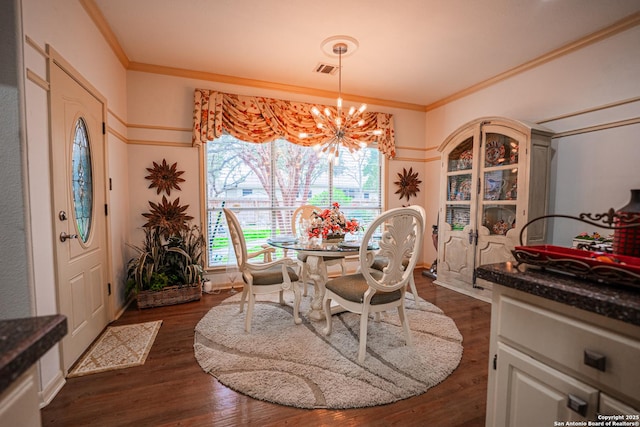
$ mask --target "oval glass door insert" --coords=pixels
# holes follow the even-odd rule
[[[86,243],[89,237],[92,223],[93,195],[91,150],[86,125],[83,119],[79,118],[76,123],[75,130],[72,153],[72,184],[73,204],[78,235],[82,242]]]

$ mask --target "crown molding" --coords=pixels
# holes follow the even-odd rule
[[[107,43],[111,48],[114,53],[125,69],[128,68],[130,61],[117,39],[111,28],[94,0],[78,0],[105,39]]]
[[[497,75],[430,104],[425,105],[347,94],[342,94],[345,100],[408,110],[428,112],[531,69],[544,64],[575,51],[629,29],[640,24],[640,11],[618,21],[610,26],[595,32]],[[116,56],[127,70],[145,72],[245,86],[282,91],[320,97],[333,98],[337,96],[336,92],[232,76],[206,72],[135,62],[130,61],[94,0],[78,0],[102,34]]]
[[[211,81],[236,85],[281,91],[328,98],[334,98],[338,96],[337,92],[285,84],[253,79],[243,78],[233,76],[193,70],[136,62],[130,62],[127,70],[174,76],[200,80]],[[420,111],[424,111],[423,105],[402,102],[342,93],[343,99],[345,100],[408,110]]]
[[[426,106],[424,111],[429,111],[440,107],[458,99],[465,97],[473,93],[502,81],[533,68],[544,64],[575,51],[629,29],[640,24],[640,12],[631,15],[617,22],[610,26],[586,36],[520,65],[458,92]]]

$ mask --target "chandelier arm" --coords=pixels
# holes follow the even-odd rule
[[[368,132],[364,133],[352,133],[350,136],[351,138],[355,140],[356,139],[352,137],[354,136],[359,137],[368,137],[377,136],[376,134]]]
[[[320,122],[321,123],[323,127],[327,127],[331,130],[333,130],[334,124],[332,120],[330,119],[325,115],[319,115],[318,117],[317,115],[316,123]]]
[[[361,147],[363,143],[366,145],[367,141],[359,140],[361,139],[356,139],[350,136],[345,139],[348,140],[349,144],[353,146],[354,147]]]
[[[336,135],[338,130],[339,130],[334,121],[330,120],[327,120],[327,126],[332,133],[332,134]]]
[[[354,115],[352,116],[347,116],[347,117],[344,122],[344,127],[348,129],[355,120],[357,123],[356,116]]]

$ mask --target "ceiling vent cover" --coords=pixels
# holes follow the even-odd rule
[[[319,63],[314,69],[314,72],[322,74],[325,74],[334,75],[337,71],[339,67],[335,65]]]

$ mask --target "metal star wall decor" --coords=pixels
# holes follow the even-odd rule
[[[172,189],[181,190],[179,183],[184,182],[186,180],[180,177],[185,171],[177,171],[177,163],[169,165],[164,158],[161,165],[153,161],[153,168],[147,168],[147,171],[151,173],[144,178],[152,181],[148,188],[157,188],[157,195],[164,191],[169,195]]]
[[[170,236],[178,234],[181,230],[188,230],[187,222],[194,218],[184,213],[190,205],[181,206],[179,197],[172,202],[167,200],[163,194],[162,202],[157,204],[149,201],[150,212],[141,214],[148,220],[143,226],[152,228],[157,227],[162,235],[168,239]]]
[[[398,174],[399,181],[394,182],[399,188],[394,194],[400,194],[400,199],[406,198],[408,202],[411,196],[415,197],[419,191],[419,185],[422,181],[418,179],[418,172],[413,172],[411,167],[408,172],[404,167],[403,172]]]

